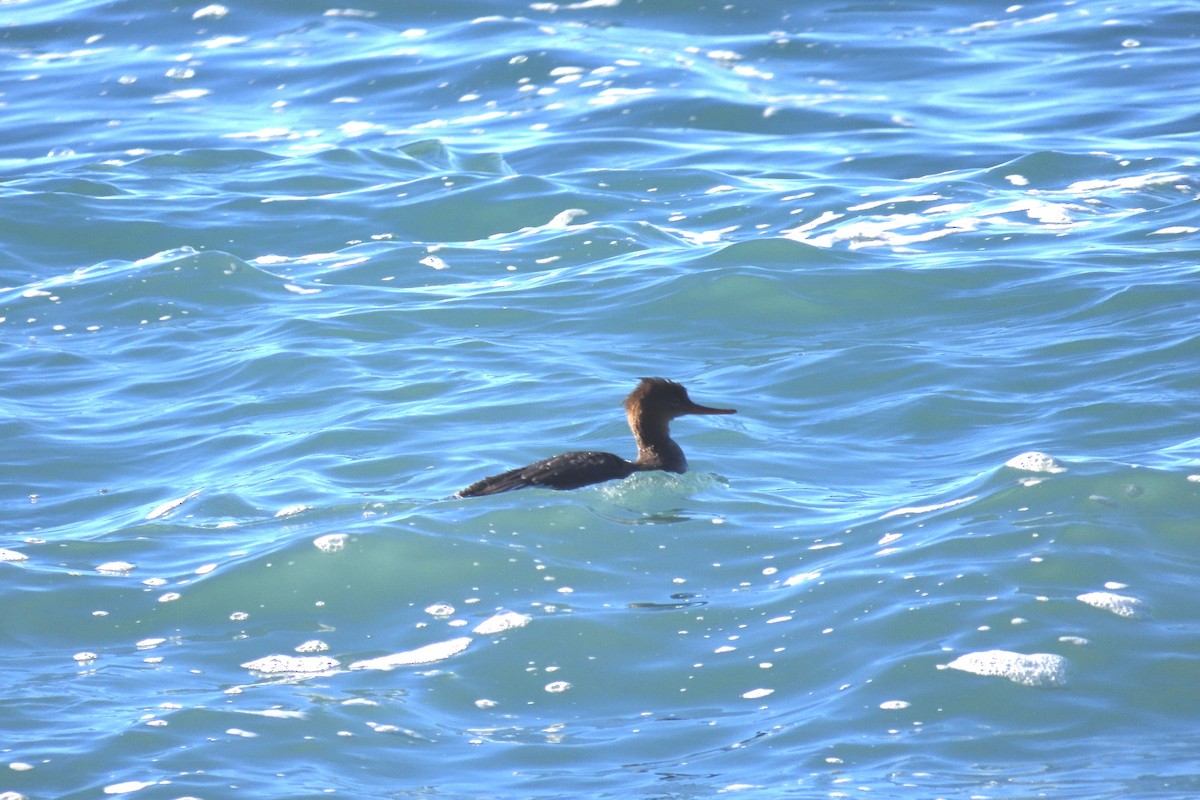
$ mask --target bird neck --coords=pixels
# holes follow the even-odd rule
[[[680,446],[669,437],[669,418],[646,415],[635,409],[628,413],[629,424],[637,445],[637,457],[634,463],[642,470],[664,470],[679,473],[685,472],[687,468],[686,459]]]

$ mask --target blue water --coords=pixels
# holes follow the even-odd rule
[[[0,3],[0,414],[3,526],[0,530],[0,792],[4,798],[708,798],[1192,798],[1200,796],[1200,326],[1199,9],[1183,2],[835,3],[506,2],[157,4],[140,0]],[[693,467],[565,493],[536,490],[458,501],[447,496],[482,476],[573,448],[633,453],[619,403],[644,374],[681,380],[699,403],[738,408],[738,416],[682,418],[673,428]]]

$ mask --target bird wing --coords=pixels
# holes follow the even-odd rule
[[[493,494],[531,486],[538,486],[560,490],[571,489],[592,484],[626,477],[636,470],[633,464],[614,454],[603,452],[577,451],[542,460],[526,466],[485,478],[459,491],[456,497],[466,497]]]

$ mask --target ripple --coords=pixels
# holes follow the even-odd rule
[[[996,763],[1012,796],[1193,795],[1190,674],[1197,483],[1195,113],[1178,89],[1195,64],[1194,10],[1150,4],[1129,19],[1092,9],[957,4],[822,8],[780,4],[532,3],[513,13],[482,5],[318,10],[247,3],[234,7],[11,3],[0,176],[0,319],[7,501],[0,598],[12,659],[3,708],[13,730],[11,790],[71,797],[106,786],[192,797],[220,795],[231,774],[246,795],[426,793],[524,796],[779,793],[965,796],[997,793]],[[740,409],[735,423],[674,426],[694,469],[575,492],[520,492],[478,507],[443,500],[472,474],[578,447],[631,448],[620,401],[642,374],[665,374]],[[1008,683],[1060,686],[1068,666],[1044,648],[1072,647],[1070,691],[1029,693]],[[1116,719],[1154,720],[1133,740],[1096,736]],[[1003,681],[935,669],[949,660]]]

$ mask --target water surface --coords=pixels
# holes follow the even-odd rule
[[[1200,514],[1195,68],[1200,12],[1174,3],[713,4],[687,8],[665,2],[211,5],[76,2],[9,2],[0,23],[0,364],[4,531],[0,530],[3,790],[28,798],[581,797],[1191,798],[1198,794],[1197,520]],[[685,476],[653,474],[568,493],[533,490],[461,501],[448,495],[482,476],[573,448],[633,453],[619,403],[644,374],[681,380],[700,403],[738,408],[738,416],[680,419],[674,431],[693,467]]]

